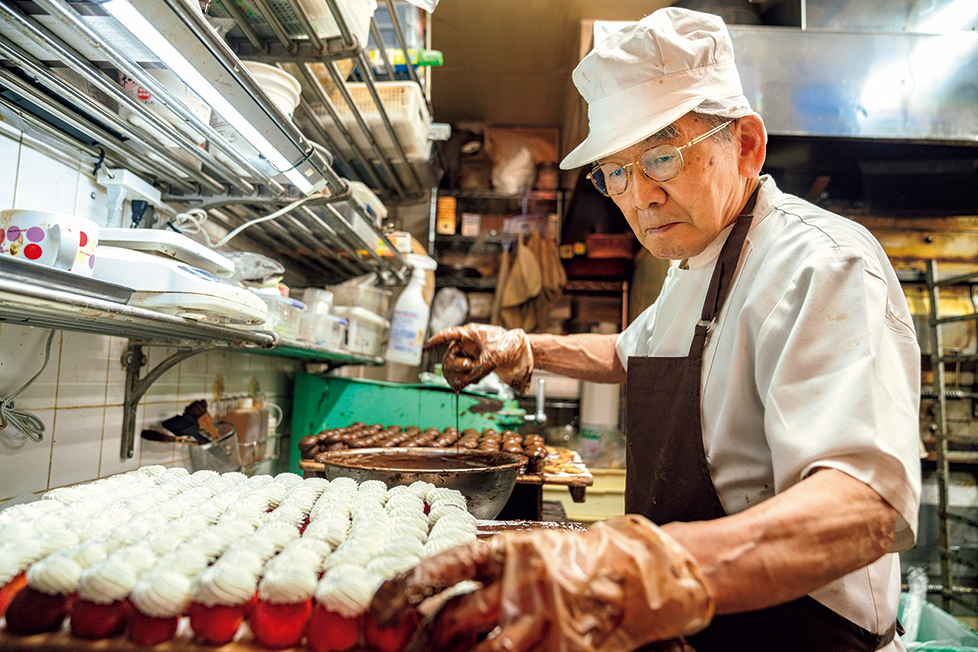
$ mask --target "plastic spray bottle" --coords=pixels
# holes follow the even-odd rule
[[[407,262],[413,266],[412,278],[396,302],[386,354],[387,361],[414,366],[420,365],[422,348],[425,339],[430,313],[430,307],[423,295],[423,289],[426,283],[425,275],[426,271],[435,269],[438,265],[432,258],[418,254],[406,254]]]

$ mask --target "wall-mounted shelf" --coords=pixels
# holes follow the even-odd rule
[[[187,358],[213,349],[226,348],[260,351],[267,354],[324,363],[330,368],[345,365],[379,365],[385,363],[381,356],[370,356],[283,340],[276,332],[194,321],[127,305],[109,299],[80,295],[15,279],[8,273],[0,276],[0,322],[45,328],[85,332],[129,338],[129,344],[121,361],[127,371],[120,456],[124,459],[133,457],[135,437],[135,415],[139,401],[152,384],[169,369]],[[141,369],[149,362],[141,348],[149,345],[175,346],[179,350],[141,377]]]

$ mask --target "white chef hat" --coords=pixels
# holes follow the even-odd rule
[[[573,72],[574,83],[588,104],[589,136],[560,163],[561,169],[569,169],[589,163],[636,144],[670,124],[693,109],[733,119],[754,113],[742,91],[740,77],[735,65],[732,42],[724,22],[716,15],[668,6],[607,36],[581,62]]]

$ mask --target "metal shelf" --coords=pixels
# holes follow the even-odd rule
[[[942,325],[966,321],[978,322],[978,313],[954,317],[941,317],[939,313],[940,303],[940,288],[961,283],[971,283],[978,277],[978,270],[943,279],[939,277],[936,260],[928,260],[926,268],[926,280],[930,305],[928,324],[931,333],[932,349],[930,357],[934,378],[931,394],[934,398],[936,478],[938,491],[939,546],[942,607],[949,611],[953,603],[963,606],[974,613],[978,613],[978,602],[962,597],[975,595],[974,589],[964,589],[954,583],[959,574],[955,571],[962,565],[973,571],[976,567],[975,562],[955,553],[957,547],[952,539],[952,521],[971,527],[978,527],[978,522],[950,511],[950,464],[954,462],[978,463],[978,454],[974,451],[951,451],[949,444],[953,442],[974,443],[974,440],[954,435],[949,430],[947,401],[957,399],[974,400],[971,393],[948,391],[946,364],[955,363],[965,359],[974,359],[975,355],[946,355],[943,345]],[[965,531],[965,536],[973,535]]]
[[[199,322],[135,307],[105,299],[78,295],[0,276],[0,322],[129,338],[129,345],[122,357],[127,376],[123,406],[123,418],[120,455],[124,460],[133,457],[135,437],[135,416],[139,401],[151,385],[168,370],[185,359],[212,349],[229,348],[260,351],[267,354],[325,363],[330,367],[352,364],[379,365],[385,361],[379,356],[369,356],[296,342],[283,342],[276,332]],[[142,350],[143,345],[166,345],[175,347],[179,350],[142,376],[141,369],[149,362]]]
[[[278,339],[274,332],[241,329],[236,327],[198,322],[101,299],[79,296],[64,291],[45,288],[0,277],[0,321],[14,324],[93,333],[127,338],[164,345],[190,345],[206,343],[218,343],[230,347],[249,347],[266,348],[274,346]]]
[[[60,0],[0,0],[0,56],[6,61],[0,69],[0,85],[17,96],[0,98],[0,117],[27,134],[99,166],[129,168],[162,189],[167,202],[207,206],[215,220],[233,227],[299,197],[281,177],[242,155],[202,118],[173,96],[148,70],[163,65],[96,2]],[[300,208],[273,222],[253,225],[239,237],[281,253],[285,263],[306,276],[311,284],[335,283],[355,275],[375,272],[387,283],[402,283],[407,263],[373,223],[365,207],[350,196],[348,182],[334,171],[334,165],[356,173],[386,202],[419,198],[431,183],[418,161],[408,161],[379,99],[370,70],[365,79],[400,156],[390,160],[364,157],[363,164],[332,160],[328,152],[315,147],[311,138],[325,135],[324,125],[304,102],[296,109],[299,124],[311,127],[304,132],[285,116],[242,64],[237,53],[186,0],[133,0],[133,5],[176,45],[194,50],[187,58],[214,86],[228,89],[228,99],[314,187],[321,187],[328,198]],[[308,70],[309,62],[321,62],[336,75],[335,58],[354,58],[365,71],[366,56],[348,30],[334,2],[327,1],[344,38],[325,42],[302,35],[273,47],[274,39],[256,38],[253,59],[276,62],[301,60],[300,70]],[[207,150],[127,93],[117,81],[119,73],[135,81],[208,141]],[[377,242],[368,242],[332,208],[331,203],[346,200],[380,242],[396,253],[391,258],[376,256]],[[159,134],[178,146],[180,157],[159,143]],[[290,2],[300,22],[309,23],[296,2]],[[314,87],[305,94],[325,97],[314,78]],[[238,27],[249,30],[247,19],[237,15]],[[120,117],[121,108],[131,112],[135,120]],[[399,37],[404,40],[394,14]]]
[[[522,194],[507,194],[492,190],[441,189],[437,189],[440,196],[446,196],[469,199],[499,199],[519,201],[524,200],[557,201],[562,195],[562,191],[552,190],[532,190]]]
[[[331,363],[335,364],[380,365],[385,362],[382,356],[366,355],[289,340],[284,340],[275,332],[241,326],[206,323],[144,309],[104,299],[84,296],[11,279],[0,275],[0,322],[5,323],[99,334],[127,338],[138,344],[169,346],[192,349],[200,347],[245,349],[275,356]]]
[[[303,89],[304,100],[295,112],[295,120],[336,154],[340,149],[327,132],[327,124],[321,116],[327,113],[331,127],[342,135],[344,149],[353,152],[349,158],[337,161],[349,178],[363,182],[385,201],[410,201],[424,198],[433,180],[417,165],[422,162],[408,157],[402,140],[395,129],[381,100],[376,82],[394,78],[390,71],[379,80],[365,49],[367,43],[358,43],[338,8],[335,0],[324,0],[333,16],[339,35],[327,38],[319,37],[301,3],[293,0],[273,4],[265,0],[248,1],[248,16],[241,8],[242,3],[229,0],[213,0],[209,14],[233,19],[235,26],[226,37],[235,53],[243,59],[272,64],[293,64]],[[345,80],[337,65],[342,60],[352,61],[369,94],[382,126],[383,136],[393,144],[394,155],[382,153],[377,135],[368,125],[363,113],[346,88]],[[328,84],[341,98],[368,143],[363,149],[338,116],[334,102],[338,101],[335,95],[331,96],[311,65],[322,64],[329,79]],[[371,31],[389,71],[393,69],[386,52],[386,45],[408,50],[398,15],[391,0],[385,0],[397,43],[384,44],[372,17]],[[412,83],[421,83],[413,66],[407,66]],[[424,95],[430,113],[430,100]]]

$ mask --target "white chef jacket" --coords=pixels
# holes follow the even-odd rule
[[[701,417],[706,458],[717,494],[728,515],[739,512],[793,486],[818,467],[837,468],[874,488],[899,513],[891,554],[908,549],[914,545],[921,488],[918,439],[920,356],[908,304],[886,254],[872,235],[860,225],[780,191],[770,177],[764,175],[751,226],[735,276],[704,353]],[[688,270],[672,264],[658,299],[619,336],[615,349],[626,370],[628,356],[686,357],[719,252],[733,226],[724,230],[701,254],[688,260]],[[813,592],[810,596],[871,632],[885,632],[896,616],[901,581],[898,555],[890,554]],[[897,640],[883,650],[903,650]],[[642,437],[642,432],[627,432],[626,437]]]

